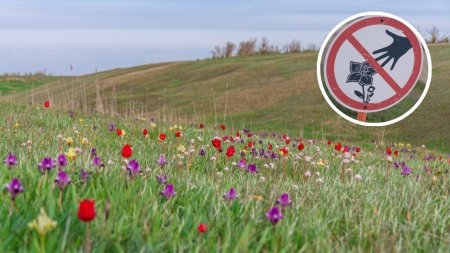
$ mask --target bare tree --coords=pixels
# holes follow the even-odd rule
[[[284,46],[284,52],[287,53],[297,53],[301,52],[301,45],[300,41],[296,40],[294,40]]]
[[[260,54],[266,54],[270,53],[271,47],[267,38],[265,37],[264,36],[261,40],[258,51],[259,51]]]
[[[437,27],[433,25],[432,29],[429,31],[430,37],[429,43],[435,43],[439,42],[439,31]]]
[[[234,49],[235,51],[236,46],[235,44],[231,42],[227,42],[224,49],[224,54],[226,58],[232,57],[233,55]]]
[[[250,56],[255,54],[255,49],[257,41],[257,39],[248,39],[250,40],[240,42],[237,54],[239,56]]]
[[[217,59],[223,57],[223,51],[221,47],[219,46],[215,46],[213,50],[211,51],[212,57],[213,59]]]
[[[318,49],[317,45],[313,43],[309,43],[311,44],[308,44],[308,46],[306,50],[309,51],[317,51]]]

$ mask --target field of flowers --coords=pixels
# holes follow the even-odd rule
[[[227,125],[213,126],[205,125],[200,122],[187,126],[168,125],[143,119],[122,119],[82,115],[77,112],[64,112],[51,109],[50,103],[38,108],[1,104],[0,109],[0,154],[3,160],[1,167],[0,180],[4,185],[0,208],[0,252],[184,252],[346,252],[350,251],[379,252],[450,252],[449,156],[423,147],[412,146],[406,143],[348,143],[343,140],[316,140],[298,136],[288,136],[281,133],[254,133],[249,129],[231,129]]]

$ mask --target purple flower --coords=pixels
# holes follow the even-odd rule
[[[281,220],[283,216],[281,211],[280,210],[280,209],[275,206],[276,207],[272,207],[266,214],[267,219],[269,219],[274,225]]]
[[[276,203],[280,205],[284,208],[284,207],[291,206],[292,202],[288,194],[289,193],[283,193],[280,197],[276,202]]]
[[[165,198],[168,199],[174,196],[175,194],[176,196],[176,192],[174,190],[174,186],[172,184],[168,184],[162,192],[161,190],[161,194],[164,195]]]
[[[238,164],[238,168],[242,169],[245,168],[246,163],[245,159],[241,159]]]
[[[237,195],[234,188],[232,186],[229,190],[229,191],[224,194],[224,198],[227,200],[231,200],[230,201],[235,199],[237,196]]]
[[[252,173],[256,173],[258,172],[257,169],[256,165],[254,164],[249,164],[247,168],[247,172]]]
[[[89,173],[83,169],[80,171],[80,176],[83,183],[84,183],[86,182],[89,175]]]
[[[97,156],[92,159],[92,164],[97,167],[104,167],[104,165],[100,158],[100,157]]]
[[[116,128],[114,123],[111,123],[108,128],[109,131],[114,131]]]
[[[410,174],[411,174],[412,171],[411,170],[405,163],[402,168],[401,175],[406,176]]]
[[[69,117],[72,118],[74,117],[74,113],[71,109],[69,112]]]
[[[205,156],[206,154],[205,150],[202,148],[199,152],[200,157],[201,156]]]
[[[39,163],[38,167],[41,172],[42,173],[44,174],[45,172],[50,170],[54,168],[55,166],[54,160],[50,157],[46,157]]]
[[[160,184],[166,184],[167,182],[167,177],[164,175],[157,175],[156,178],[157,178],[157,182]]]
[[[4,161],[4,162],[9,169],[16,165],[17,165],[17,158],[14,154],[10,153],[9,153]]]
[[[165,156],[166,155],[162,154],[159,156],[158,163],[160,167],[165,167],[163,166],[167,165],[167,161]]]
[[[97,152],[96,148],[92,148],[90,154],[91,152],[91,157],[93,157],[97,156]]]
[[[11,196],[10,197],[13,202],[18,194],[23,192],[24,190],[20,181],[18,178],[13,178],[10,182],[9,184],[6,184],[5,189],[9,192]]]
[[[59,187],[62,191],[69,183],[70,185],[71,180],[67,173],[62,170],[60,170],[57,175],[55,181],[55,182]]]
[[[64,168],[67,164],[67,159],[65,155],[64,154],[60,154],[57,158],[57,160],[58,168],[60,169]]]
[[[131,160],[128,164],[127,169],[129,172],[131,177],[133,177],[137,174],[141,172],[139,164],[136,160]]]

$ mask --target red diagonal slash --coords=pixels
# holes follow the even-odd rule
[[[371,55],[356,38],[352,35],[351,35],[347,37],[347,39],[355,48],[368,62],[376,71],[390,86],[396,93],[399,93],[402,89],[396,82],[384,69]]]

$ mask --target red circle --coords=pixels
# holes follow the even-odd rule
[[[327,81],[327,85],[330,92],[337,101],[342,105],[353,110],[365,112],[374,112],[386,109],[401,101],[412,89],[415,85],[420,75],[422,64],[422,55],[421,44],[411,29],[401,22],[392,18],[381,16],[373,16],[368,18],[362,19],[352,24],[340,33],[332,43],[325,59],[326,65],[325,77]],[[344,42],[357,31],[363,28],[373,25],[379,25],[380,23],[391,26],[400,30],[403,32],[411,43],[414,55],[414,63],[412,73],[405,85],[401,87],[399,92],[389,98],[377,103],[363,103],[352,99],[345,94],[338,85],[334,72],[335,61],[338,52]],[[363,56],[366,60],[368,58]]]

